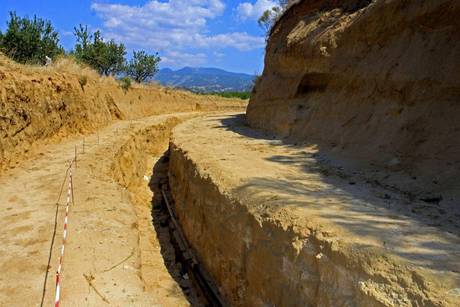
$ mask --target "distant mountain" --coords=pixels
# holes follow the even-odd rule
[[[176,71],[167,68],[160,70],[153,79],[163,85],[184,88],[197,92],[224,92],[233,91],[242,92],[251,90],[255,76],[247,74],[229,72],[224,70],[213,68],[198,68],[186,67]]]

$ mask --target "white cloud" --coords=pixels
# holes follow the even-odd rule
[[[200,66],[204,64],[208,59],[206,54],[202,53],[190,53],[174,51],[167,51],[162,57],[161,63],[173,68],[180,68],[184,66]]]
[[[98,3],[94,3],[90,6],[101,17],[105,20],[104,25],[110,28],[115,28],[121,26],[131,26],[136,27],[140,26],[153,27],[171,27],[187,29],[194,28],[200,28],[206,24],[206,19],[214,18],[222,14],[225,8],[224,2],[217,0],[171,0],[164,2],[155,0],[147,2],[144,6],[133,6],[120,4]]]
[[[124,43],[131,49],[141,49],[160,51],[163,58],[163,63],[173,62],[173,55],[183,60],[185,65],[194,65],[192,61],[204,61],[203,53],[190,53],[190,49],[214,49],[233,48],[243,51],[253,50],[264,46],[264,38],[250,35],[244,32],[234,32],[211,35],[207,28],[207,22],[222,15],[225,9],[225,3],[220,0],[171,0],[167,1],[151,0],[141,6],[134,6],[122,4],[100,3],[94,3],[90,6],[103,21],[103,33],[105,37]]]
[[[237,13],[238,17],[242,20],[253,19],[257,19],[267,10],[278,5],[279,4],[275,1],[271,0],[258,0],[253,4],[249,2],[245,2],[238,5],[237,9]]]
[[[265,43],[264,38],[260,37],[251,36],[245,32],[232,32],[234,33],[229,33],[212,36],[202,36],[198,42],[202,47],[210,47],[214,48],[225,47],[232,47],[237,49],[241,51],[247,51],[263,47]]]

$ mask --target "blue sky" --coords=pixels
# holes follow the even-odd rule
[[[186,66],[217,67],[236,72],[257,73],[262,72],[265,41],[263,31],[257,26],[257,19],[264,10],[275,5],[276,0],[149,0],[40,0],[0,0],[0,29],[5,29],[9,11],[16,11],[18,15],[31,17],[35,14],[43,18],[49,19],[60,33],[61,43],[67,51],[74,46],[73,27],[79,24],[86,24],[93,30],[100,29],[104,37],[125,43],[129,52],[141,49],[151,52],[158,52],[163,60],[161,66],[177,69]]]

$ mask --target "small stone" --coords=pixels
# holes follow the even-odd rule
[[[460,288],[454,288],[450,290],[446,293],[450,296],[460,297]]]

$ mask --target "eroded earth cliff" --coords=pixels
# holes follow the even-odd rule
[[[412,195],[430,199],[442,198],[446,202],[453,202],[458,195],[458,177],[460,166],[460,48],[460,2],[448,0],[424,1],[386,1],[382,0],[314,1],[297,1],[276,23],[269,38],[265,60],[265,69],[256,86],[247,111],[248,121],[253,127],[262,128],[290,138],[295,141],[314,143],[323,149],[346,154],[357,163],[365,162],[367,168],[392,170],[391,175],[381,179],[387,184],[397,186]]]

